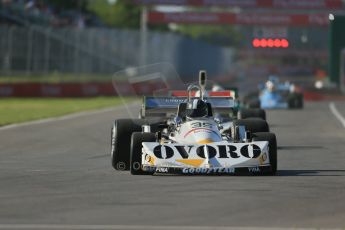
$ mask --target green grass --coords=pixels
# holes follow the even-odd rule
[[[92,110],[114,106],[122,104],[122,99],[115,97],[97,97],[95,98],[64,98],[60,99],[52,98],[26,98],[22,99],[14,98],[0,98],[0,126],[28,121],[45,118],[61,116],[62,115],[83,111]],[[130,97],[127,101],[132,101],[135,99]]]

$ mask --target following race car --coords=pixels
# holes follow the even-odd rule
[[[234,87],[231,88],[227,90],[225,90],[217,84],[213,84],[212,88],[208,91],[204,91],[204,97],[231,97],[233,101],[233,105],[234,104],[228,114],[222,114],[225,115],[224,119],[230,118],[231,119],[237,119],[256,118],[260,118],[264,120],[266,120],[266,113],[263,109],[257,108],[248,108],[244,106],[243,105],[240,101],[238,97],[238,89]],[[186,90],[174,90],[170,92],[170,96],[175,97],[187,97],[189,93],[190,93],[192,97],[200,96],[200,92],[198,91],[192,91],[188,93]]]
[[[275,134],[269,132],[267,121],[256,118],[252,118],[222,121],[221,116],[214,116],[214,114],[226,114],[235,107],[233,97],[205,97],[206,73],[200,71],[199,85],[190,85],[187,90],[187,97],[145,97],[141,113],[143,118],[134,120],[126,119],[115,120],[111,134],[111,157],[113,167],[118,170],[130,170],[131,174],[136,175],[171,174],[182,174],[186,175],[203,174],[224,174],[228,175],[243,174],[275,174],[277,170],[277,146]],[[194,89],[200,92],[199,96],[193,96]],[[156,114],[160,114],[158,118],[154,118]],[[161,116],[166,113],[166,117]]]
[[[246,105],[251,108],[274,109],[299,109],[303,108],[303,94],[297,90],[295,85],[288,82],[280,83],[278,77],[271,76],[268,80],[264,85],[259,85],[259,92],[253,92],[247,95],[244,99]]]

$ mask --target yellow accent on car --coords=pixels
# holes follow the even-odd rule
[[[189,165],[196,167],[198,167],[203,163],[204,159],[182,159],[178,160],[175,160],[178,162]]]
[[[266,153],[262,153],[260,157],[259,156],[259,161],[260,165],[263,165],[264,163],[267,159],[267,154]]]
[[[196,142],[199,144],[207,144],[215,142],[211,139],[204,139]]]
[[[146,158],[147,162],[149,162],[151,166],[153,166],[155,162],[155,157],[147,155]]]

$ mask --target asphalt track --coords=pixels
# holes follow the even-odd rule
[[[109,135],[112,119],[127,116],[127,111],[122,108],[88,115],[71,117],[59,120],[4,129],[0,129],[0,229],[227,229],[236,229],[242,227],[265,229],[269,227],[298,228],[345,228],[345,129],[330,110],[328,102],[312,102],[306,104],[305,110],[286,110],[268,111],[268,120],[278,139],[279,150],[278,155],[279,171],[277,176],[252,177],[244,176],[132,176],[127,172],[114,171],[110,165],[109,153],[110,145]],[[335,107],[345,117],[345,102],[336,102]]]

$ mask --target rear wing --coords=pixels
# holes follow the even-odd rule
[[[141,112],[142,117],[156,117],[167,116],[170,114],[177,114],[177,109],[180,103],[187,102],[187,97],[153,97],[145,96],[143,99],[142,111]],[[214,113],[226,114],[230,114],[235,105],[234,101],[232,97],[208,97],[204,98],[207,102],[211,104]]]
[[[214,91],[207,91],[208,98],[209,97],[228,97],[237,98],[237,92],[234,88],[234,90]],[[171,91],[170,94],[173,97],[188,97],[188,92],[185,90],[173,90],[175,91]],[[197,91],[191,91],[193,97],[195,97],[197,95]]]

